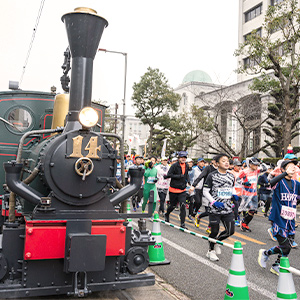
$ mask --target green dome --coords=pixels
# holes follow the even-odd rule
[[[211,78],[206,72],[199,70],[195,70],[190,72],[184,77],[184,78],[182,82],[183,83],[195,81],[198,82],[213,83]]]

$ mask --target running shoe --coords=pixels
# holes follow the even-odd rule
[[[221,246],[219,244],[215,244],[215,247],[214,248],[217,255],[220,255],[222,251],[221,250]]]
[[[134,206],[133,211],[136,212],[136,208]]]
[[[262,268],[266,268],[266,264],[269,259],[269,256],[265,254],[265,249],[260,249],[259,252],[258,259],[258,263]]]
[[[218,261],[219,259],[217,255],[216,256],[216,251],[214,250],[209,250],[206,255],[206,257],[210,259],[212,261]]]
[[[206,232],[209,234],[211,234],[211,227],[209,226],[206,228]]]
[[[298,244],[294,241],[293,240],[292,247],[293,248],[294,248],[298,246]]]
[[[265,213],[265,208],[263,206],[262,211],[262,213]]]
[[[193,223],[194,221],[191,215],[188,215],[189,222]]]
[[[145,213],[144,209],[143,211],[142,209],[142,213]]]
[[[140,203],[137,203],[137,207],[138,209],[140,205],[138,204]]]
[[[184,223],[180,225],[181,228],[186,229],[187,229],[186,225]]]
[[[200,220],[197,215],[195,218],[195,225],[198,229],[199,228]]]
[[[165,218],[165,222],[168,222],[169,224],[169,215],[165,214],[164,216]]]
[[[235,222],[235,226],[240,226],[240,224],[239,220],[236,220]]]
[[[179,222],[181,219],[179,214],[178,217]]]
[[[277,239],[273,234],[273,230],[274,229],[270,228],[267,230],[270,236],[273,241],[277,241]]]
[[[279,276],[279,264],[273,264],[270,270],[270,272],[278,276]]]
[[[242,222],[240,226],[242,231],[245,232],[251,232],[251,230],[247,224]]]
[[[295,227],[296,228],[298,228],[298,224],[296,222]]]

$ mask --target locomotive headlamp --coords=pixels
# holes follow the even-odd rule
[[[97,124],[99,117],[97,111],[91,107],[84,107],[79,113],[79,122],[85,127],[89,128],[94,126]]]

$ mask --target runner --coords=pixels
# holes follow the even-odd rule
[[[212,158],[211,163],[210,165],[204,168],[200,174],[194,181],[189,191],[191,193],[195,190],[196,194],[195,195],[195,203],[197,200],[197,195],[198,195],[201,202],[199,206],[200,209],[202,201],[202,199],[205,208],[205,212],[196,215],[195,218],[195,227],[199,227],[200,222],[201,218],[208,216],[209,206],[209,204],[205,197],[202,197],[203,192],[202,185],[202,179],[204,183],[206,179],[210,173],[216,171],[217,169],[216,156]],[[206,232],[210,234],[211,232],[210,223],[206,230]]]
[[[146,211],[145,210],[146,205],[149,201],[150,191],[152,190],[154,191],[154,195],[153,212],[151,213],[154,213],[156,207],[157,195],[156,183],[157,181],[157,170],[154,166],[156,162],[156,157],[152,156],[147,162],[145,162],[144,184],[143,199],[142,208],[142,212]]]
[[[185,204],[186,202],[186,192],[185,194],[187,183],[189,183],[188,170],[188,166],[186,162],[187,156],[187,151],[180,151],[178,154],[178,161],[171,165],[167,175],[164,176],[164,178],[171,178],[169,190],[170,204],[165,215],[165,221],[169,223],[169,217],[170,213],[174,210],[178,202],[180,205],[180,219],[182,228],[186,228],[185,224],[186,210]]]
[[[233,162],[233,169],[229,171],[234,175],[235,179],[235,183],[233,193],[234,214],[235,220],[235,224],[236,226],[240,226],[240,217],[238,213],[238,209],[241,202],[242,191],[242,187],[241,180],[239,176],[241,171],[242,164],[239,160],[235,159]]]
[[[242,191],[242,200],[239,207],[239,212],[243,212],[243,219],[240,226],[242,231],[246,231],[251,232],[249,225],[253,218],[255,213],[257,213],[258,204],[257,187],[258,175],[266,170],[264,163],[259,169],[260,162],[256,157],[252,157],[248,159],[248,164],[247,162],[248,167],[246,169],[242,170],[239,176],[241,178],[243,186]]]
[[[136,194],[131,197],[133,209],[135,213],[136,211],[136,209],[139,208],[140,203],[143,196],[144,184],[144,179],[139,190]],[[143,161],[143,157],[138,155],[138,156],[135,157],[135,164],[130,166],[127,173],[127,177],[128,183],[130,183],[131,177],[132,169],[137,168],[137,167],[142,165],[144,160]]]
[[[209,221],[211,228],[211,232],[209,237],[222,241],[223,240],[234,234],[235,229],[234,224],[234,218],[231,201],[233,192],[234,181],[235,181],[234,175],[228,172],[229,164],[229,157],[225,154],[218,154],[215,158],[218,170],[209,174],[204,184],[203,195],[210,202],[209,213]],[[217,255],[221,254],[221,250],[220,245],[210,242],[209,243],[209,250],[206,255],[211,261],[215,261],[219,260]],[[226,229],[219,234],[220,220]]]
[[[274,191],[272,201],[272,207],[269,220],[273,222],[272,225],[273,232],[277,239],[279,245],[271,248],[269,250],[261,249],[259,250],[258,263],[262,268],[266,268],[266,264],[269,259],[269,255],[278,254],[277,260],[275,261],[270,270],[273,274],[279,275],[280,256],[286,257],[289,255],[292,245],[295,232],[295,223],[297,198],[300,194],[300,183],[292,178],[296,171],[295,165],[298,164],[296,160],[292,161],[288,160],[282,162],[281,167],[283,173],[277,176],[270,181],[270,185],[273,186]]]
[[[158,181],[156,185],[157,187],[158,195],[160,200],[159,213],[161,213],[163,216],[165,212],[165,201],[168,191],[170,183],[170,179],[164,179],[164,175],[166,175],[167,174],[170,167],[169,168],[168,162],[168,158],[166,157],[162,157],[161,160],[161,164],[157,166],[156,167],[157,171]]]

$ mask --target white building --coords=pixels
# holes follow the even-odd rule
[[[268,112],[267,107],[268,103],[273,101],[271,95],[253,93],[248,87],[253,77],[258,75],[237,74],[238,83],[230,86],[222,86],[213,83],[209,75],[202,71],[192,71],[185,76],[182,84],[175,89],[175,92],[181,95],[180,108],[184,107],[188,109],[192,104],[196,104],[209,112],[211,117],[216,117],[219,128],[221,139],[209,133],[205,133],[202,137],[198,139],[197,143],[189,152],[192,157],[202,156],[206,157],[210,157],[209,152],[213,152],[215,146],[219,146],[226,143],[234,150],[238,152],[244,147],[243,138],[245,135],[242,127],[234,116],[238,105],[246,115],[245,124],[253,128],[262,122],[266,117]],[[277,4],[285,0],[239,0],[239,36],[238,40],[242,44],[254,29],[260,35],[264,34],[262,27],[268,6]],[[267,125],[264,123],[261,127],[254,130],[247,137],[247,149],[253,152],[261,147],[267,137],[263,130]],[[241,56],[237,58],[237,65],[249,64],[249,57],[243,57]],[[299,136],[291,142],[294,145],[299,145]],[[267,156],[262,152],[255,154],[261,157]],[[247,119],[247,109],[253,114]],[[271,148],[265,148],[272,154]],[[274,38],[280,37],[276,32]]]

